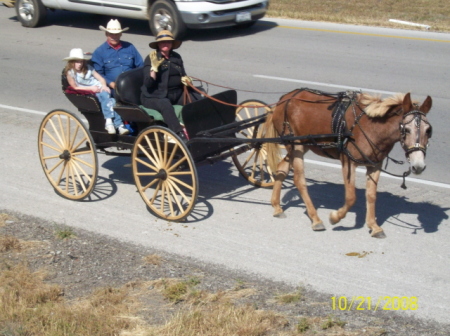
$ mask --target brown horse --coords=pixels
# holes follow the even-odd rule
[[[307,213],[312,222],[312,230],[321,231],[325,228],[308,193],[305,177],[303,158],[308,149],[321,156],[340,160],[345,186],[345,203],[340,209],[332,211],[329,218],[331,224],[336,224],[345,216],[356,200],[355,187],[355,171],[357,166],[366,166],[366,222],[373,237],[384,238],[385,234],[376,222],[375,209],[377,186],[383,161],[388,155],[396,142],[400,141],[413,173],[420,174],[425,168],[425,155],[432,129],[426,116],[432,105],[432,99],[428,96],[420,107],[416,102],[412,102],[409,94],[400,94],[384,99],[357,92],[344,92],[333,94],[307,89],[297,89],[281,97],[272,113],[269,113],[263,128],[266,138],[281,137],[281,142],[286,146],[287,154],[282,161],[279,155],[279,145],[275,143],[267,143],[268,165],[276,177],[271,200],[275,217],[285,217],[280,204],[280,196],[282,184],[292,166],[294,173],[294,184],[298,189],[307,209]]]

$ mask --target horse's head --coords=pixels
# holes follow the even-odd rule
[[[404,98],[402,106],[403,110],[403,116],[400,125],[400,139],[401,145],[405,152],[406,157],[411,166],[412,172],[415,174],[420,174],[426,169],[425,159],[426,153],[432,133],[432,127],[427,119],[427,114],[431,108],[432,104],[432,100],[430,96],[427,97],[420,107],[416,104],[411,103],[410,93],[407,93]]]

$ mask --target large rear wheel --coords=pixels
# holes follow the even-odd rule
[[[132,158],[133,177],[139,193],[153,214],[161,218],[172,221],[180,221],[186,219],[194,208],[198,194],[198,182],[197,171],[190,153],[184,142],[173,132],[165,127],[157,126],[151,126],[142,131],[138,136],[133,147]]]
[[[97,179],[98,171],[98,164],[95,145],[91,135],[88,130],[79,117],[69,112],[62,110],[53,110],[47,114],[41,123],[39,130],[38,141],[38,147],[41,164],[47,178],[57,193],[66,198],[73,200],[81,200],[90,195],[94,188]]]
[[[241,175],[253,185],[259,187],[272,187],[274,183],[274,179],[271,171],[267,164],[267,155],[266,146],[263,142],[259,143],[249,143],[247,151],[241,154],[232,156],[233,161]],[[257,100],[246,100],[240,104],[236,111],[236,120],[239,121],[266,114],[271,110],[264,102]],[[262,138],[264,135],[262,132],[261,125],[256,125],[256,126],[240,131],[237,135],[237,137],[252,139]]]

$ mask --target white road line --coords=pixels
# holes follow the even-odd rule
[[[406,181],[412,182],[444,188],[450,189],[450,185],[442,183],[430,181],[411,178],[406,178]],[[9,109],[29,113],[41,115],[45,116],[47,113],[39,111],[21,108],[5,105],[0,104],[0,108]],[[317,161],[315,160],[305,159],[305,162],[318,165],[323,166],[334,168],[341,169],[341,165],[325,162]],[[382,173],[381,175],[385,177],[396,179],[402,179],[397,177],[392,176]],[[364,169],[358,167],[356,171],[364,173]]]
[[[43,116],[48,115],[46,114],[48,113],[39,111],[27,109],[16,107],[5,105],[0,104],[0,108],[2,108],[14,110],[22,112],[25,112],[34,114],[43,115]]]
[[[450,185],[448,184],[430,181],[412,178],[407,177],[406,180],[407,181],[422,184],[433,186],[450,189]],[[342,169],[340,164],[336,164],[307,159],[305,159],[305,162],[317,165],[329,167],[338,169]],[[393,176],[383,173],[381,173],[381,176],[394,179],[401,180],[402,180],[402,178]],[[363,168],[357,168],[357,172],[364,173],[365,173],[365,169]]]
[[[300,83],[308,85],[315,85],[329,87],[344,89],[353,90],[359,91],[360,90],[364,92],[372,92],[382,94],[392,95],[396,94],[396,92],[392,92],[379,90],[376,90],[364,88],[360,88],[348,86],[339,85],[323,83],[318,82],[308,81],[293,79],[278,77],[259,75],[255,74],[254,77],[274,80],[291,82]]]

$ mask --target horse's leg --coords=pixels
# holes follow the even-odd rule
[[[308,193],[305,175],[304,168],[304,161],[303,157],[307,150],[302,146],[296,146],[291,155],[292,164],[294,172],[294,183],[298,190],[304,202],[306,207],[307,213],[312,222],[312,229],[315,231],[322,231],[326,229],[321,220],[318,216],[317,211]]]
[[[375,207],[377,194],[377,187],[381,170],[381,165],[378,165],[374,167],[367,167],[366,178],[366,223],[371,231],[371,236],[377,238],[385,238],[386,236],[382,228],[379,227],[376,221]]]
[[[283,210],[280,205],[280,200],[281,194],[282,184],[289,172],[290,167],[290,163],[289,154],[287,154],[286,157],[281,160],[277,167],[277,170],[274,175],[275,182],[274,183],[271,200],[271,203],[274,209],[274,213],[273,216],[279,218],[284,218],[286,217]]]
[[[347,157],[342,155],[341,159],[342,167],[342,171],[345,189],[345,202],[343,206],[337,210],[333,210],[330,214],[329,218],[331,225],[337,224],[340,220],[344,218],[350,209],[354,204],[356,200],[355,185],[356,164]]]

